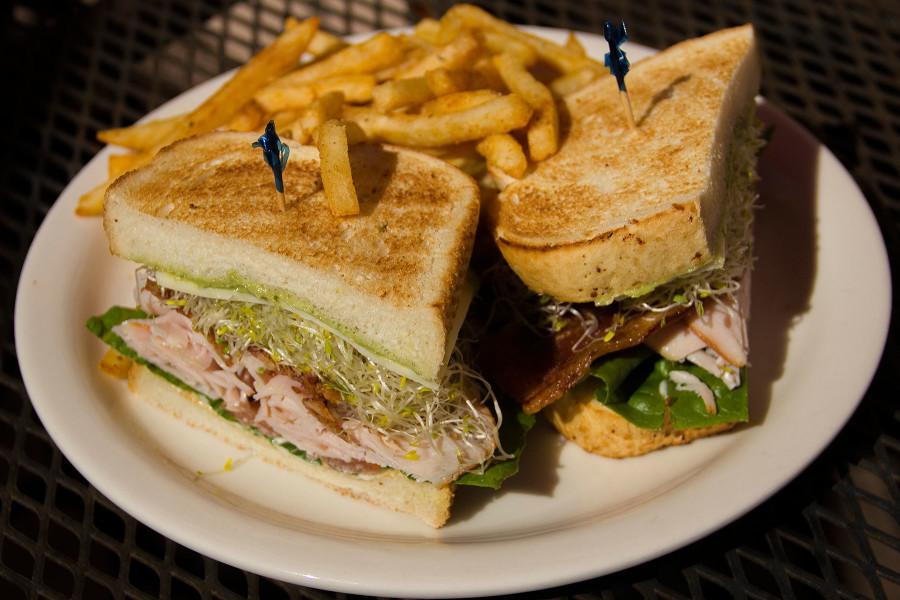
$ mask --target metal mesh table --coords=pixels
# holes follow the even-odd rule
[[[4,194],[0,207],[0,579],[0,598],[287,598],[335,596],[274,581],[224,565],[178,545],[129,517],[95,490],[59,453],[32,410],[18,370],[14,347],[12,315],[16,282],[30,241],[46,213],[68,181],[99,149],[96,130],[129,123],[170,97],[241,62],[274,37],[286,15],[321,15],[324,28],[342,34],[408,24],[425,15],[440,16],[450,2],[349,0],[228,2],[224,0],[136,2],[109,0],[48,3],[24,0],[4,5],[0,62],[5,80],[0,175]],[[533,593],[534,597],[625,598],[774,598],[779,597],[900,598],[900,415],[895,408],[900,382],[896,335],[892,335],[875,380],[851,421],[818,459],[781,492],[743,518],[699,542],[641,566],[595,580]],[[834,151],[862,188],[879,221],[895,264],[900,257],[900,8],[889,0],[817,2],[800,0],[755,3],[730,0],[709,5],[681,0],[578,2],[573,1],[505,0],[484,4],[491,12],[513,22],[598,31],[604,18],[625,18],[637,42],[658,48],[726,26],[752,21],[758,30],[764,59],[763,94],[809,129]]]

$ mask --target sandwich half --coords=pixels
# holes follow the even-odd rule
[[[542,410],[562,433],[590,451],[609,456],[630,456],[722,431],[747,420],[747,329],[756,158],[762,144],[754,105],[761,71],[752,28],[749,24],[684,42],[636,64],[627,79],[638,127],[630,129],[620,106],[614,78],[605,77],[565,99],[561,111],[568,128],[559,152],[522,179],[505,186],[492,213],[494,239],[508,265],[532,293],[522,295],[519,321],[500,332],[490,344],[521,349],[515,362],[498,359],[495,351],[483,352],[486,371],[530,413]]]
[[[471,178],[442,161],[414,152],[376,145],[353,146],[351,164],[362,211],[357,217],[337,218],[330,213],[322,191],[317,150],[290,142],[291,159],[284,172],[287,211],[276,210],[271,173],[252,144],[255,134],[218,132],[183,140],[163,149],[150,165],[121,177],[107,192],[103,221],[112,253],[142,265],[136,271],[136,308],[117,307],[89,321],[87,327],[135,363],[128,380],[137,395],[272,462],[297,470],[343,493],[417,516],[436,528],[446,523],[456,482],[493,485],[490,465],[507,458],[498,444],[499,409],[489,388],[467,364],[455,338],[471,297],[465,280],[479,209],[478,188]]]

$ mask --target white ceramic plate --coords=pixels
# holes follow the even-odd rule
[[[55,442],[85,477],[115,503],[159,532],[202,553],[244,569],[307,586],[360,594],[427,597],[497,594],[553,586],[616,571],[676,549],[732,521],[776,492],[821,452],[848,419],[867,388],[880,358],[887,332],[891,291],[886,253],[876,223],[860,191],[835,157],[799,126],[765,104],[760,111],[777,129],[761,163],[763,212],[758,217],[758,263],[753,286],[751,424],[726,435],[620,462],[587,454],[541,425],[531,435],[521,474],[497,493],[461,488],[450,525],[435,532],[412,519],[349,500],[249,458],[233,471],[196,478],[195,471],[216,471],[236,452],[214,439],[132,400],[123,384],[101,375],[96,366],[104,348],[84,327],[85,319],[117,303],[130,304],[133,266],[110,256],[99,220],[74,217],[77,197],[103,179],[109,149],[102,150],[73,180],[46,217],[29,252],[19,284],[15,319],[18,359],[32,402]],[[156,118],[191,108],[224,81],[221,76],[174,99],[151,115]],[[583,35],[591,54],[602,57],[602,38]],[[542,35],[562,41],[564,32],[538,29]],[[632,60],[651,51],[630,45]]]

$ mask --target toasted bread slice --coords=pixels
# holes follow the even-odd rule
[[[746,25],[684,42],[636,64],[626,79],[638,127],[631,131],[619,100],[615,80],[609,75],[566,99],[561,111],[568,122],[568,132],[557,154],[537,166],[533,173],[505,188],[499,198],[494,235],[506,261],[530,288],[563,301],[609,303],[622,296],[639,296],[675,277],[722,260],[723,245],[721,232],[727,153],[735,124],[751,105],[759,84],[759,66],[752,26]]]
[[[364,351],[411,378],[427,383],[436,381],[452,340],[452,322],[471,251],[479,210],[478,188],[471,178],[443,161],[415,152],[374,145],[362,145],[351,148],[351,165],[362,212],[358,216],[339,218],[329,212],[322,189],[317,149],[287,141],[292,153],[284,174],[287,211],[277,209],[272,174],[258,150],[251,147],[255,134],[218,132],[183,140],[163,149],[150,165],[121,177],[108,189],[103,220],[112,253],[206,287],[232,290],[279,302],[320,322]]]
[[[168,413],[192,427],[209,433],[238,449],[252,451],[254,456],[289,472],[302,475],[345,495],[396,511],[413,515],[435,528],[443,526],[449,518],[454,490],[452,485],[437,486],[429,483],[417,482],[396,470],[385,469],[373,475],[360,476],[335,470],[324,464],[306,461],[273,444],[264,436],[254,434],[238,422],[226,420],[211,409],[203,398],[175,386],[143,366],[134,363],[128,374],[129,388],[138,398]]]
[[[587,394],[584,387],[575,386],[561,399],[544,409],[543,414],[564,436],[589,452],[612,458],[624,458],[642,455],[664,447],[685,444],[697,439],[726,431],[734,427],[736,423],[724,423],[701,428],[675,429],[669,424],[658,430],[639,428],[595,399],[591,389]]]

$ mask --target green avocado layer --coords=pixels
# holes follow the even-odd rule
[[[198,291],[204,289],[233,292],[252,297],[267,303],[296,312],[305,317],[311,318],[345,339],[355,346],[396,371],[406,374],[411,378],[418,381],[425,381],[411,362],[398,356],[385,348],[361,337],[357,331],[332,320],[317,307],[294,294],[282,289],[265,286],[254,282],[231,270],[225,278],[218,280],[205,280],[186,273],[173,273],[157,268],[150,264],[144,263],[157,271],[161,276],[184,282],[196,287]]]

